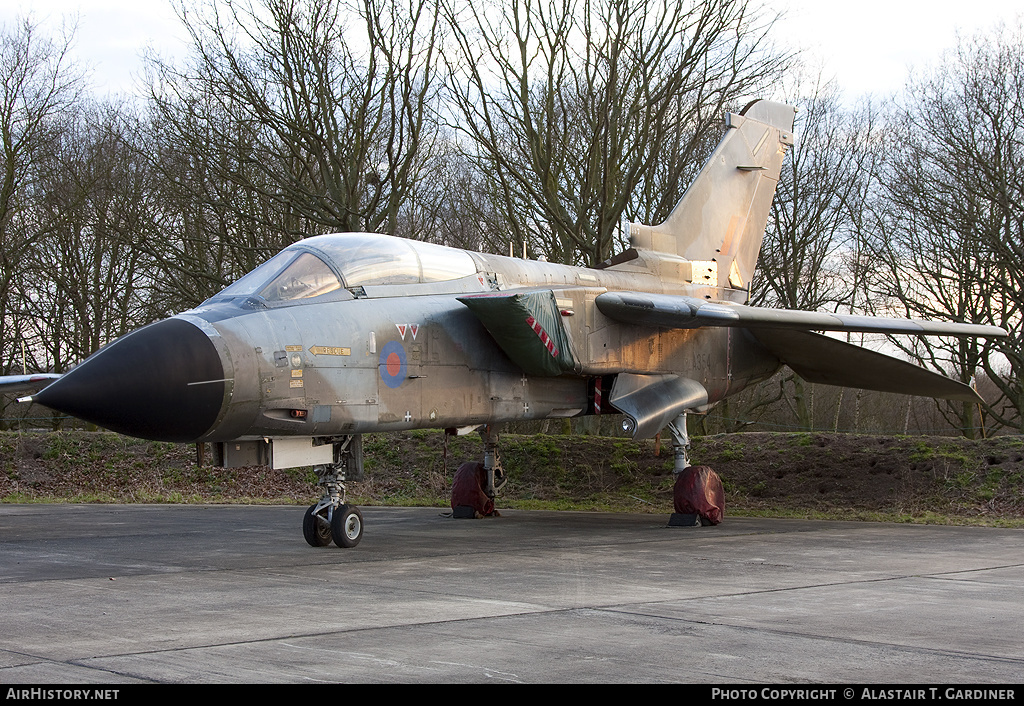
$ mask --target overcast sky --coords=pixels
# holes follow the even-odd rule
[[[921,69],[938,62],[943,51],[956,46],[958,34],[969,37],[979,32],[988,32],[1000,21],[1013,26],[1024,7],[1020,0],[971,0],[967,3],[944,0],[860,0],[856,2],[829,2],[825,0],[779,0],[777,7],[786,11],[787,17],[780,26],[779,38],[793,42],[794,46],[804,48],[823,65],[825,76],[834,76],[847,98],[870,94],[881,97],[898,91],[903,87],[910,67]]]
[[[1000,20],[1013,25],[1022,5],[1019,0],[971,0],[968,4],[934,0],[860,0],[856,2],[828,2],[824,0],[778,0],[770,5],[788,14],[776,31],[777,40],[805,49],[822,64],[826,76],[834,76],[848,99],[867,93],[881,97],[901,89],[910,66],[921,68],[937,61],[942,51],[955,45],[957,31],[969,35],[992,28]],[[8,0],[0,8],[0,22],[7,24],[31,7],[31,14],[47,31],[59,27],[63,18],[79,16],[75,58],[93,69],[92,80],[98,94],[135,92],[134,77],[140,73],[142,49],[149,44],[166,56],[181,56],[183,32],[168,0]]]

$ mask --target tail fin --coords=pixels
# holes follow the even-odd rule
[[[747,289],[756,264],[786,149],[793,144],[794,107],[765,100],[758,100],[747,105],[740,114],[726,114],[726,135],[664,223],[654,227],[628,224],[633,247],[678,255],[711,268],[718,286]]]

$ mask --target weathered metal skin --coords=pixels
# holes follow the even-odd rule
[[[779,361],[759,347],[727,330],[671,330],[627,325],[607,319],[594,304],[595,297],[623,280],[623,274],[489,256],[479,258],[485,273],[498,274],[498,280],[541,278],[567,287],[553,291],[573,314],[564,318],[579,369],[558,378],[534,378],[524,375],[487,333],[480,320],[448,293],[416,296],[408,285],[400,302],[389,296],[314,302],[225,316],[225,306],[203,307],[177,316],[208,334],[222,360],[226,382],[221,412],[197,442],[298,435],[325,436],[418,428],[459,427],[478,424],[579,415],[588,412],[588,377],[630,372],[645,374],[671,373],[696,380],[707,388],[709,404],[775,372]],[[385,351],[394,350],[390,372]],[[583,273],[589,286],[575,286]],[[662,291],[668,283],[651,280]],[[479,292],[491,287],[478,283]]]

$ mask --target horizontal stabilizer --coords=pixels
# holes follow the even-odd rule
[[[1008,334],[1001,328],[993,326],[920,320],[888,318],[749,306],[720,301],[711,302],[689,296],[623,291],[601,293],[595,300],[601,312],[610,318],[627,323],[642,324],[668,328],[727,327],[750,327],[812,331],[828,331],[989,337],[1004,337]]]
[[[754,328],[749,332],[765,347],[801,377],[809,382],[894,393],[971,402],[983,401],[971,387],[908,362],[811,332]]]

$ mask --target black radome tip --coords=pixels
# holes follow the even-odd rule
[[[102,349],[64,376],[34,396],[35,402],[120,433],[145,439],[178,442],[196,441],[217,421],[223,403],[225,374],[221,359],[210,338],[200,329],[184,320],[172,318],[157,322],[125,336]]]

